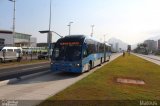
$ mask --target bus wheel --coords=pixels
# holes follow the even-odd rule
[[[107,61],[109,62],[110,60],[110,55],[109,58]]]
[[[92,68],[92,61],[90,61],[89,64],[89,70],[93,69]]]
[[[102,62],[102,58],[101,58],[99,66],[101,66]]]

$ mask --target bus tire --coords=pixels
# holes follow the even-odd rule
[[[89,64],[89,70],[91,70],[93,68],[92,63],[92,61],[90,61]]]
[[[109,63],[110,60],[110,55],[108,61]]]
[[[103,62],[103,58],[101,56],[101,65]]]
[[[101,57],[99,66],[101,66],[102,62],[102,58]]]

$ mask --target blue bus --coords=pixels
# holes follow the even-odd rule
[[[56,42],[52,55],[51,62],[51,71],[55,71],[53,72],[60,71],[78,73],[82,73],[86,71],[88,71],[95,67],[95,66],[100,65],[104,62],[107,61],[109,61],[111,54],[111,49],[110,45],[106,43],[102,43],[90,37],[88,37],[84,35],[72,35],[61,38]]]

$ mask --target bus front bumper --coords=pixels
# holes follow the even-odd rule
[[[82,66],[81,65],[77,63],[76,65],[76,63],[72,63],[71,65],[71,63],[67,64],[59,63],[51,63],[51,71],[56,72],[62,72],[60,71],[67,72],[80,73],[82,73]]]

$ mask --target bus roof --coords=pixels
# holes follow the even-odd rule
[[[90,39],[91,39],[98,42],[102,43],[104,43],[100,41],[93,37],[85,35],[68,35],[64,37],[59,39],[57,42],[71,40],[72,41],[73,40],[74,42],[75,38],[77,40],[78,39],[82,41],[84,41],[85,38]],[[109,44],[108,43],[108,45],[109,45]]]
[[[63,38],[85,38],[87,36],[83,35],[68,35]]]
[[[62,38],[61,38],[56,42],[64,42],[71,41],[69,42],[79,41],[80,43],[84,43],[83,42],[86,36],[82,35],[70,35],[66,36]]]

